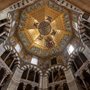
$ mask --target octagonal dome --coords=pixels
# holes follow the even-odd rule
[[[21,10],[19,25],[18,30],[19,28],[18,33],[18,35],[21,42],[28,53],[44,58],[54,56],[52,55],[56,56],[56,55],[61,53],[67,45],[70,40],[72,37],[72,32],[71,27],[70,18],[69,14],[70,15],[69,11],[65,9],[62,7],[58,6],[55,2],[51,1],[44,2],[43,0],[38,2],[38,1],[34,4],[24,8],[25,9]]]

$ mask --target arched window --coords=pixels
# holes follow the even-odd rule
[[[7,19],[2,19],[4,20],[0,20],[0,26],[1,24],[0,29],[0,34],[2,34],[5,30],[6,27],[4,23],[8,22],[7,21]]]
[[[32,90],[33,89],[33,90],[40,90],[38,89],[38,85],[39,85],[40,74],[39,71],[38,72],[36,68],[32,67],[32,68],[27,68],[24,70],[23,74],[22,74],[21,81],[25,82],[26,83],[27,82],[27,85],[24,86],[25,90]],[[36,85],[36,87],[35,86],[32,87],[33,84],[35,84]],[[37,84],[36,84],[37,83]],[[33,87],[34,87],[34,88]]]
[[[85,29],[85,33],[89,38],[90,36],[90,28],[89,30],[86,26]]]
[[[32,69],[29,71],[28,80],[33,81],[34,81],[35,71]]]
[[[5,26],[4,24],[1,28],[0,26],[0,34],[2,34],[4,32]]]
[[[36,71],[35,82],[39,83],[39,73],[37,72]]]
[[[15,48],[18,53],[20,53],[21,49],[20,45],[18,44],[16,44]]]
[[[82,22],[85,26],[84,25],[85,33],[86,35],[90,37],[90,28],[89,30],[90,26],[90,23],[86,21],[82,21]]]
[[[53,66],[53,70],[51,67],[51,70],[48,71],[48,87],[49,85],[48,90],[63,90],[62,87],[63,89],[63,85],[66,81],[66,78],[64,72],[64,70],[60,68],[54,68]],[[56,84],[53,84],[54,83]],[[53,85],[53,86],[52,87],[52,85]],[[67,90],[68,90],[68,89],[67,88]]]
[[[79,52],[79,55],[83,62],[87,61],[87,59],[85,55],[81,52]]]
[[[9,68],[14,59],[13,56],[10,55],[5,61],[5,63],[6,63]]]
[[[74,62],[76,63],[78,70],[82,65],[83,64],[80,58],[78,57],[80,56],[76,56],[74,60]]]
[[[14,56],[11,52],[10,54],[10,50],[6,50],[1,56],[1,57],[10,69],[13,70],[13,69],[15,65],[15,62],[18,60],[14,60]]]
[[[90,27],[90,23],[86,21],[82,21],[82,23],[88,26],[89,27]]]
[[[83,64],[84,63],[88,60],[87,59],[85,55],[84,56],[83,52],[78,52],[76,56],[75,54],[73,61],[71,61],[71,64],[70,64],[74,72],[75,73],[79,68],[80,70],[80,68]]]
[[[28,71],[28,69],[24,70],[24,71],[21,78],[24,79],[26,79]]]
[[[31,64],[37,65],[38,63],[38,58],[35,56],[33,56],[31,60]]]
[[[7,50],[1,55],[1,57],[4,61],[5,59],[8,55],[10,52],[11,51]]]
[[[67,50],[69,55],[73,53],[72,52],[75,50],[74,46],[69,44],[67,47]]]

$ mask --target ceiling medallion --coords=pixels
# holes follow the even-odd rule
[[[38,29],[41,35],[48,35],[51,31],[51,26],[49,22],[47,21],[43,21],[39,24]]]
[[[34,24],[35,27],[38,28],[39,33],[42,35],[48,35],[51,31],[51,24],[50,26],[51,20],[52,19],[49,15],[47,18],[47,19],[39,23],[39,25],[36,21]]]
[[[50,37],[51,33],[52,31],[53,33],[52,28],[50,24],[52,20],[52,17],[48,16],[47,19],[41,22],[39,23],[41,24],[36,23],[38,22],[34,23],[34,25],[38,30],[40,34],[38,39],[40,40],[44,39],[45,41],[45,46],[48,48],[52,48],[54,46],[54,42],[51,36]],[[49,36],[47,35],[50,34]]]

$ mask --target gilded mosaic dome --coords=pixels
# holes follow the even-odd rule
[[[39,1],[36,2],[36,3],[26,7],[22,10],[21,10],[20,14],[20,18],[18,30],[18,35],[21,42],[23,46],[27,52],[33,55],[35,55],[39,57],[45,58],[48,57],[55,56],[61,53],[67,45],[70,40],[72,37],[71,24],[69,18],[70,20],[70,14],[68,10],[64,9],[64,8],[59,6],[52,1],[47,1],[47,3],[46,3],[42,1],[37,2]]]

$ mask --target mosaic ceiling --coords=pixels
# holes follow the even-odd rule
[[[18,31],[18,35],[20,40],[24,47],[27,51],[29,53],[33,55],[35,55],[39,57],[44,58],[53,56],[57,56],[56,55],[61,53],[65,48],[72,37],[72,33],[70,20],[70,16],[69,16],[70,14],[68,10],[64,9],[65,8],[58,6],[55,2],[48,0],[50,1],[45,2],[42,0],[40,1],[38,3],[38,1],[34,4],[30,6],[26,7],[22,10],[21,11],[19,24]]]

